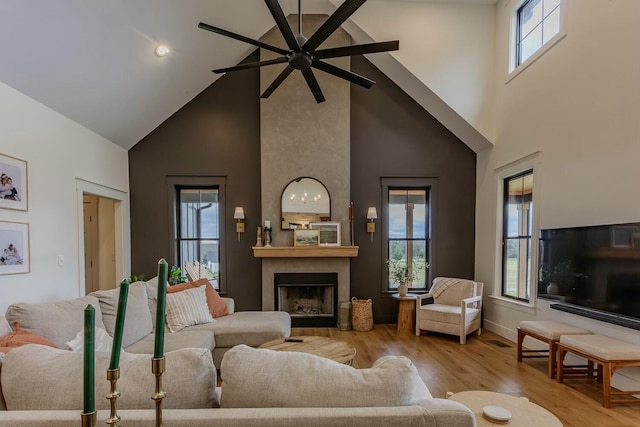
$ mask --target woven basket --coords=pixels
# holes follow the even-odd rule
[[[352,328],[356,331],[366,332],[372,330],[373,326],[372,301],[371,299],[364,300],[360,300],[354,297],[351,299],[352,305]]]

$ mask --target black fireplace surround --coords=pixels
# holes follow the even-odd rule
[[[338,273],[274,273],[274,306],[279,310],[288,312],[291,316],[291,323],[293,327],[334,327],[337,323],[337,295]]]

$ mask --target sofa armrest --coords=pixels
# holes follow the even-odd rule
[[[0,337],[3,337],[13,332],[13,330],[10,325],[6,319],[4,315],[0,314]]]
[[[235,310],[235,305],[234,300],[233,298],[221,297],[221,298],[228,308],[229,314],[233,314]]]
[[[420,402],[420,406],[426,409],[433,418],[438,420],[438,425],[444,425],[472,427],[476,427],[475,417],[472,411],[461,403],[446,399],[434,398]]]
[[[463,310],[469,305],[473,303],[478,302],[482,300],[482,296],[476,296],[474,297],[466,298],[461,301],[461,306]]]

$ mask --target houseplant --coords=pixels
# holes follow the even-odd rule
[[[398,287],[397,289],[400,296],[406,296],[408,289],[407,284],[413,280],[413,273],[412,269],[410,269],[405,260],[389,259],[391,260],[387,260],[387,264],[389,273],[389,278],[392,283],[397,283]]]

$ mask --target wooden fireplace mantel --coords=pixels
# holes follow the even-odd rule
[[[359,246],[319,246],[307,247],[283,246],[277,247],[273,246],[271,247],[252,247],[253,251],[254,257],[261,258],[336,258],[357,257]]]

